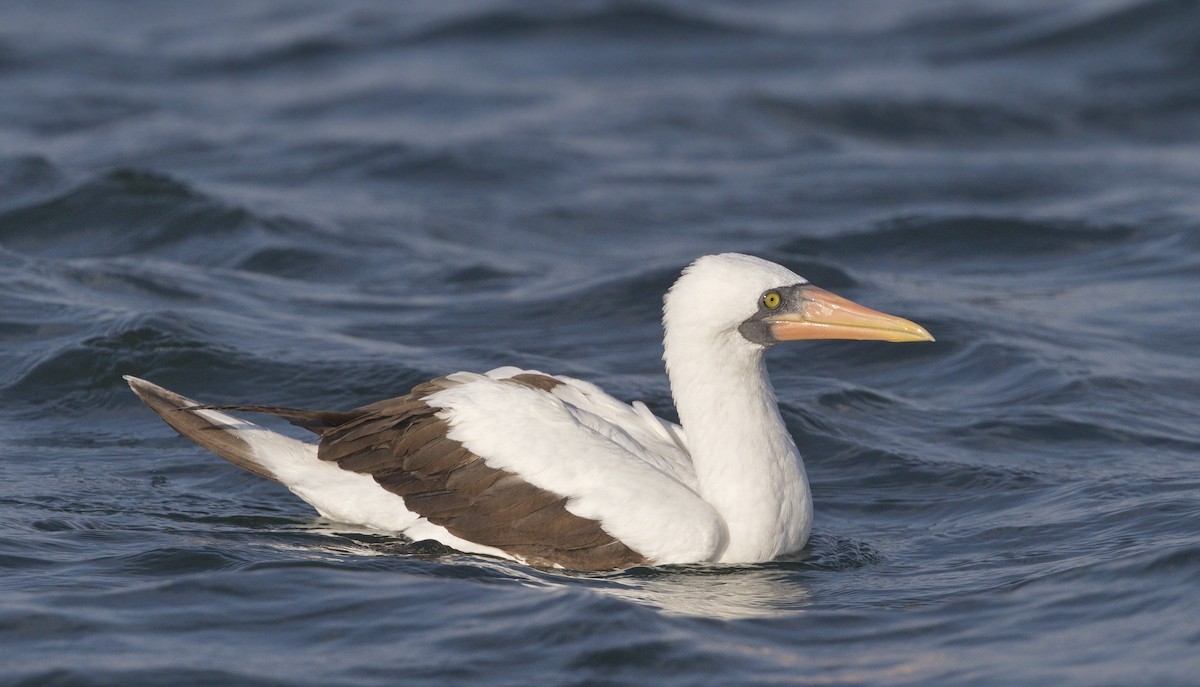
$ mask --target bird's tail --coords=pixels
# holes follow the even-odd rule
[[[280,455],[290,453],[301,446],[312,446],[226,414],[215,407],[202,405],[190,399],[147,381],[127,375],[123,377],[141,400],[163,420],[182,435],[241,468],[277,482],[284,482],[279,473]],[[260,407],[242,407],[242,409],[268,410]]]

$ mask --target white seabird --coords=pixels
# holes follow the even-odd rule
[[[414,540],[432,539],[460,551],[504,557],[533,565],[588,570],[703,562],[744,563],[765,561],[803,548],[812,528],[812,499],[801,457],[782,420],[764,364],[765,349],[779,342],[807,339],[851,339],[902,342],[933,341],[928,332],[913,322],[869,309],[818,288],[781,265],[738,253],[702,257],[687,267],[664,298],[664,358],[681,425],[655,417],[643,403],[624,404],[586,381],[507,367],[480,374],[457,372],[419,385],[406,395],[347,411],[314,411],[262,406],[205,406],[141,379],[125,377],[138,396],[176,431],[238,466],[281,483],[332,520],[403,534]],[[273,414],[316,433],[317,443],[299,441],[228,414],[231,410]]]

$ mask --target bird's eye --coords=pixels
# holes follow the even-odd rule
[[[770,291],[765,294],[762,298],[762,304],[767,308],[772,310],[778,308],[781,304],[781,296],[778,292]]]

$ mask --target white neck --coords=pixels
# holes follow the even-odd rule
[[[696,470],[699,493],[724,519],[728,534],[726,546],[717,559],[721,562],[759,562],[801,548],[808,539],[812,520],[812,499],[800,455],[782,420],[764,364],[763,349],[732,340],[701,343],[666,336],[664,357],[672,390]]]

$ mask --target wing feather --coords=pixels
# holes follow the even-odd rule
[[[484,375],[453,375],[458,384],[426,396],[425,402],[441,411],[436,414],[450,426],[447,436],[484,460],[488,466],[517,474],[534,486],[567,498],[565,509],[581,517],[599,522],[608,534],[656,562],[692,562],[711,559],[725,543],[724,521],[695,491],[695,478],[689,456],[666,435],[657,417],[652,426],[634,409],[584,382],[506,367]],[[535,374],[555,382],[531,379]]]
[[[647,561],[644,556],[607,534],[599,522],[569,512],[565,495],[535,486],[513,472],[490,466],[486,460],[449,436],[450,427],[419,394],[423,391],[438,393],[460,385],[440,379],[416,387],[411,395],[364,406],[360,417],[323,434],[317,455],[323,460],[334,462],[343,469],[371,475],[381,487],[402,497],[406,507],[455,536],[477,544],[498,548],[534,564],[555,565],[579,569],[608,569],[626,567]]]

